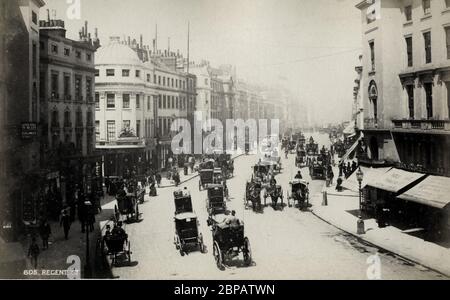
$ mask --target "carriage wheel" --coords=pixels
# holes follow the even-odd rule
[[[246,237],[245,236],[244,243],[243,252],[244,262],[246,266],[250,266],[252,262],[252,256],[250,244],[249,239]]]
[[[129,240],[128,242],[128,249],[127,251],[128,263],[131,264],[131,252],[132,254],[131,249],[131,244]]]
[[[215,240],[213,247],[213,253],[216,263],[216,264],[220,271],[224,269],[223,261],[223,257],[221,251],[217,242]]]
[[[184,246],[182,242],[180,245],[179,251],[181,256],[184,256],[185,255]]]
[[[180,249],[180,241],[177,233],[175,231],[174,242],[175,245],[177,251],[178,250]]]
[[[206,248],[203,241],[203,237],[202,234],[200,234],[199,239],[199,244],[200,252],[202,253],[206,253]]]

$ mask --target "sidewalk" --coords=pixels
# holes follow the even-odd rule
[[[388,226],[384,228],[379,228],[375,219],[365,219],[364,221],[366,234],[357,235],[357,223],[359,211],[359,196],[357,192],[345,190],[341,193],[335,191],[335,185],[334,185],[324,189],[327,193],[328,206],[322,206],[323,194],[317,194],[310,200],[313,206],[313,214],[323,220],[344,231],[381,248],[446,275],[450,277],[450,249],[441,246],[410,235],[397,228],[392,226]]]

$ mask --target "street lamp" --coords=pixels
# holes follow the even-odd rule
[[[357,180],[359,184],[359,208],[361,212],[362,195],[362,193],[361,186],[364,175],[360,167],[359,167],[356,173]]]
[[[90,216],[90,213],[92,213],[91,206],[92,208],[92,204],[89,200],[84,202],[85,208],[85,221],[86,241],[86,253],[84,270],[85,272],[85,278],[91,278],[92,273],[91,271],[90,256],[89,249],[90,245],[89,240],[89,233],[90,229],[88,225]]]

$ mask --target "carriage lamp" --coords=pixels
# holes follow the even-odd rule
[[[359,208],[361,212],[362,195],[361,185],[363,180],[364,174],[361,169],[360,167],[359,167],[356,173],[357,180],[359,184]]]

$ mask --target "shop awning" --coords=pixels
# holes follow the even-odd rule
[[[361,133],[359,137],[354,143],[346,152],[342,157],[340,160],[340,163],[344,162],[356,149],[362,137]]]
[[[373,181],[374,180],[378,177],[383,175],[385,173],[391,169],[390,167],[376,168],[360,166],[361,170],[363,173],[363,180],[360,187],[364,188],[367,184],[369,181]],[[343,181],[342,186],[346,189],[351,190],[357,192],[359,189],[359,184],[356,177],[356,172],[353,172],[353,173],[350,177]]]
[[[450,178],[446,177],[438,176],[429,176],[421,182],[412,188],[402,194],[398,196],[398,198],[418,203],[437,208],[442,209],[450,203]]]
[[[397,193],[408,186],[418,181],[426,176],[425,174],[417,173],[394,168],[393,168],[381,176],[377,176],[376,178],[370,179],[367,183],[367,185],[383,190],[395,193]]]

